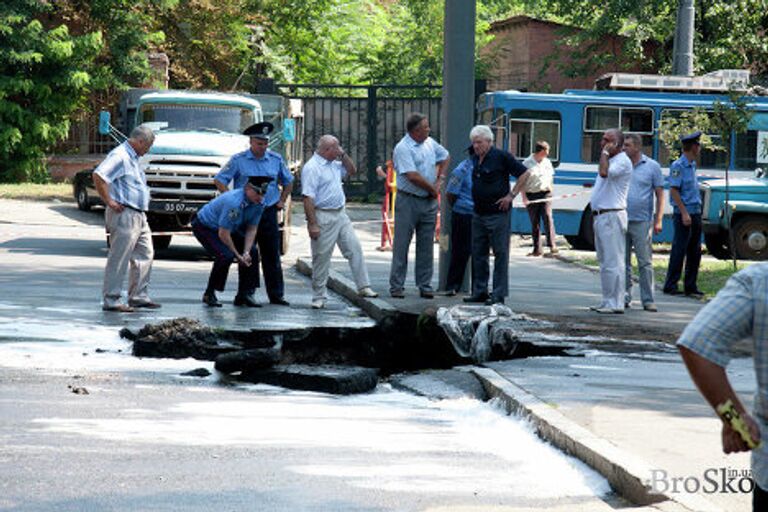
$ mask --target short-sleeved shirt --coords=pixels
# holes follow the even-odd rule
[[[338,161],[329,161],[315,153],[303,167],[301,177],[302,195],[313,199],[315,207],[319,209],[339,209],[345,205],[345,196],[342,184],[342,179],[347,173],[342,163]]]
[[[429,195],[427,191],[411,182],[407,177],[406,173],[415,171],[430,183],[434,183],[436,179],[436,165],[446,160],[450,154],[445,148],[430,137],[418,144],[410,135],[406,134],[395,147],[393,153],[393,161],[396,172],[397,190],[426,198]]]
[[[473,166],[472,177],[472,192],[475,213],[483,215],[502,212],[496,202],[510,193],[510,177],[518,178],[528,170],[510,153],[499,149],[495,147],[491,147],[480,164],[478,154],[471,157]]]
[[[669,184],[670,186],[678,189],[683,203],[689,214],[696,214],[701,213],[701,198],[696,176],[696,165],[695,161],[689,161],[685,154],[670,165]],[[673,205],[673,209],[674,213],[680,213],[678,205],[675,201],[671,201]]]
[[[626,154],[622,151],[610,158],[609,161],[608,176],[604,178],[598,174],[592,191],[590,203],[592,211],[596,211],[608,209],[625,209],[627,206],[627,196],[633,168],[632,162]]]
[[[146,177],[140,167],[138,155],[129,142],[125,141],[110,152],[94,171],[98,175],[109,185],[110,197],[119,203],[141,211],[147,211],[149,206],[150,193],[147,186]]]
[[[627,213],[629,221],[648,221],[652,220],[654,211],[654,201],[656,188],[663,188],[663,177],[661,169],[658,163],[654,160],[642,154],[640,159],[633,169],[627,199]]]
[[[285,186],[293,181],[293,177],[287,168],[283,159],[279,154],[271,150],[267,150],[262,158],[257,158],[250,149],[233,155],[230,159],[215,177],[215,180],[226,186],[233,181],[233,188],[240,189],[244,186],[250,176],[266,176],[272,178],[264,198],[264,207],[274,206],[280,199],[280,191],[277,184]]]
[[[525,184],[525,192],[529,193],[552,192],[554,183],[554,169],[549,158],[545,157],[538,163],[533,154],[523,161],[523,165],[530,171]]]
[[[197,220],[205,226],[212,229],[224,228],[232,232],[245,233],[245,229],[249,225],[257,226],[265,207],[263,203],[253,203],[247,199],[244,189],[240,188],[226,192],[206,204],[202,209],[197,212]]]
[[[725,368],[731,359],[731,349],[740,341],[751,337],[753,348],[752,352],[757,381],[757,389],[754,402],[754,417],[759,424],[763,441],[761,448],[752,451],[752,467],[754,480],[763,489],[768,489],[768,263],[752,264],[751,266],[733,275],[712,301],[702,308],[677,341],[678,345],[685,347],[718,366]]]
[[[473,165],[471,159],[467,158],[460,163],[452,172],[447,183],[446,192],[456,196],[456,200],[453,205],[452,211],[460,214],[471,215],[474,211],[474,205],[472,197],[472,173]]]

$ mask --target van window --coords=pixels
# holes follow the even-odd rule
[[[595,163],[599,161],[602,135],[607,129],[620,129],[625,133],[635,133],[641,136],[642,142],[642,148],[644,153],[651,156],[653,151],[654,113],[651,108],[624,107],[586,106],[585,110],[581,152],[582,161],[589,163]]]
[[[555,166],[559,161],[559,151],[561,124],[560,112],[552,111],[511,110],[509,114],[509,140],[508,149],[515,157],[523,159],[529,156],[534,150],[536,141],[543,140],[549,143],[550,147],[549,157]]]

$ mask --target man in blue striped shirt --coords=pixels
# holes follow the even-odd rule
[[[723,452],[728,453],[750,450],[747,442],[733,427],[729,419],[736,414],[740,416],[752,440],[758,443],[768,427],[768,264],[762,263],[753,265],[733,275],[714,299],[701,309],[692,322],[686,327],[677,344],[691,377],[704,397],[717,412],[718,407],[730,401],[732,409],[726,413],[718,412],[723,420],[722,431]],[[732,356],[734,346],[740,341],[750,338],[757,383],[752,417],[746,410],[734,391],[728,379],[726,368]],[[768,511],[768,443],[764,442],[752,450],[753,511]]]
[[[146,176],[140,167],[139,158],[148,152],[154,141],[154,132],[142,124],[132,131],[129,139],[111,151],[93,173],[94,185],[106,207],[105,222],[110,241],[110,245],[105,272],[103,290],[103,311],[132,312],[136,308],[159,308],[160,304],[149,299],[148,290],[151,268],[154,254],[150,230],[145,214],[149,204],[149,190],[146,183]],[[121,302],[122,283],[129,267],[128,305]]]

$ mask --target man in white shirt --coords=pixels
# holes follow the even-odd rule
[[[312,307],[316,309],[324,309],[326,302],[326,289],[332,253],[337,244],[343,255],[349,262],[358,291],[362,297],[373,298],[379,295],[371,289],[368,273],[364,262],[362,250],[350,220],[345,211],[345,196],[342,185],[344,175],[356,173],[356,167],[351,159],[340,146],[338,139],[331,135],[323,135],[318,141],[315,154],[302,168],[301,180],[303,200],[311,246],[313,266],[312,279],[313,296]]]
[[[602,150],[598,167],[598,173],[592,193],[590,203],[593,219],[596,254],[600,268],[602,299],[601,304],[590,308],[599,313],[624,314],[625,274],[625,260],[627,221],[627,197],[633,166],[631,160],[622,150],[624,139],[623,133],[617,129],[608,129],[603,135],[601,142]]]
[[[546,141],[536,141],[534,153],[523,161],[523,165],[530,171],[524,189],[523,198],[531,221],[533,250],[527,256],[542,256],[542,251],[540,223],[543,218],[547,241],[551,255],[559,253],[555,241],[555,231],[551,200],[554,182],[554,169],[548,156],[550,148]]]

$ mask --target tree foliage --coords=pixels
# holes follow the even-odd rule
[[[44,159],[46,149],[65,136],[69,128],[69,117],[84,101],[92,81],[92,75],[88,72],[103,43],[99,32],[73,37],[65,24],[46,29],[38,17],[47,4],[33,0],[13,0],[4,2],[0,10],[0,110],[0,181],[47,181]]]

